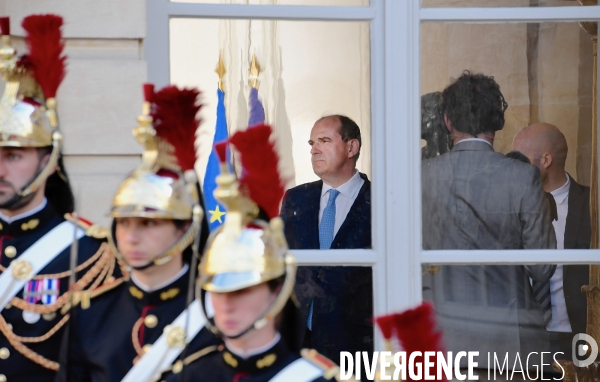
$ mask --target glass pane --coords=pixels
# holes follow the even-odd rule
[[[172,19],[170,23],[170,69],[172,83],[182,86],[194,86],[203,90],[204,104],[201,113],[203,124],[201,128],[198,171],[203,174],[210,153],[216,118],[218,75],[214,72],[221,52],[226,72],[224,79],[226,116],[230,134],[248,126],[250,111],[249,98],[250,94],[249,73],[254,53],[260,66],[258,97],[264,107],[265,121],[274,127],[284,175],[288,178],[290,187],[319,179],[312,169],[309,141],[311,129],[316,121],[323,116],[333,114],[345,114],[357,123],[361,131],[362,145],[356,168],[370,177],[370,53],[369,23],[268,21],[252,20]]]
[[[172,2],[187,3],[200,3],[204,4],[208,3],[229,4],[240,4],[263,5],[292,5],[315,6],[367,6],[370,4],[370,0],[171,0]]]
[[[304,347],[313,348],[335,362],[339,363],[341,351],[347,351],[353,354],[358,351],[368,351],[371,355],[373,351],[373,295],[372,268],[366,267],[301,266],[298,270],[295,291],[302,313],[303,320],[308,328],[304,336]]]
[[[422,7],[548,7],[571,6],[576,6],[580,4],[574,0],[421,0]],[[583,3],[591,2],[588,0],[582,0]]]
[[[423,116],[422,127],[422,177],[423,249],[553,249],[558,248],[585,249],[590,247],[591,233],[589,211],[592,153],[592,120],[594,52],[592,39],[578,23],[456,23],[424,23],[422,27],[421,87]],[[513,153],[506,157],[513,150],[525,155],[519,158]]]
[[[182,86],[194,86],[203,90],[204,104],[201,113],[203,123],[200,129],[198,170],[200,179],[204,178],[215,132],[218,100],[217,93],[219,78],[215,71],[220,55],[226,72],[223,77],[224,103],[227,126],[230,135],[260,120],[272,125],[275,133],[275,145],[280,157],[280,169],[288,189],[296,187],[285,199],[282,215],[286,225],[286,235],[291,249],[339,249],[371,247],[370,218],[371,129],[370,120],[370,49],[369,22],[307,22],[248,20],[170,19],[170,71],[172,83]],[[326,191],[328,186],[338,189],[332,209],[326,210],[331,193]],[[239,156],[233,154],[234,169],[240,172]],[[256,83],[251,72],[253,67],[261,70]],[[331,226],[318,227],[324,215]],[[320,119],[332,115],[342,115],[348,118]],[[320,234],[325,234],[329,239],[320,241]],[[252,66],[254,56],[258,65]]]
[[[522,265],[501,266],[487,265],[465,266],[437,266],[423,265],[423,299],[433,302],[436,311],[438,326],[442,331],[446,350],[456,354],[460,351],[480,351],[475,360],[481,376],[487,376],[488,369],[498,373],[506,357],[507,363],[504,367],[505,377],[507,370],[529,370],[529,378],[516,373],[518,380],[533,380],[536,372],[544,369],[544,379],[561,377],[562,372],[559,368],[557,375],[551,375],[553,358],[578,362],[590,357],[578,353],[579,346],[586,343],[576,340],[576,358],[572,355],[573,339],[577,334],[586,333],[586,325],[593,330],[587,333],[596,337],[594,341],[598,340],[597,325],[590,326],[587,322],[588,296],[593,297],[595,293],[588,295],[584,291],[590,283],[590,265],[563,265],[556,267],[549,265],[526,266]],[[592,304],[588,307],[596,314],[599,307]],[[508,380],[503,377],[489,380]],[[462,366],[467,367],[466,359]],[[591,347],[593,341],[588,341]]]

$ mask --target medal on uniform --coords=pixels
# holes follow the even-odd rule
[[[31,304],[35,304],[40,300],[43,284],[40,280],[31,280],[26,283],[24,290],[23,298],[27,303]]]
[[[22,314],[23,318],[24,321],[30,324],[34,324],[36,323],[40,320],[41,314],[34,312],[26,310],[24,310]]]
[[[54,278],[52,279],[43,279],[41,294],[41,299],[42,303],[46,305],[50,305],[54,304],[57,300],[58,296],[60,292],[59,289],[59,279]]]

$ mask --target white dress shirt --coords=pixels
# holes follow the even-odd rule
[[[148,293],[161,289],[174,282],[183,276],[189,269],[189,265],[186,263],[184,263],[182,268],[176,275],[154,287],[151,287],[142,282],[137,278],[133,272],[129,273],[131,278],[138,287]]]
[[[461,140],[460,141],[456,143],[458,144],[459,143],[471,141],[479,141],[484,142],[493,147],[493,145],[488,141],[484,139],[480,138],[466,138]]]
[[[547,327],[547,331],[560,332],[572,332],[572,330],[568,316],[564,294],[563,285],[563,265],[558,265],[553,275],[550,280],[551,304],[552,312],[552,318]],[[570,179],[567,173],[567,182],[559,188],[551,192],[556,202],[557,210],[558,220],[552,222],[555,232],[558,250],[564,250],[564,238],[566,223],[566,219],[568,212],[568,199],[569,195]]]
[[[344,184],[335,189],[340,192],[335,201],[336,211],[334,229],[334,238],[345,219],[359,192],[365,181],[361,178],[357,169],[355,169],[354,175]],[[320,224],[323,212],[328,203],[330,194],[328,191],[334,188],[324,182],[323,183],[320,201],[319,220],[319,224]]]
[[[46,198],[44,197],[42,203],[38,206],[30,210],[17,215],[11,217],[7,215],[6,215],[0,211],[0,218],[10,224],[15,221],[31,216],[40,211],[44,209],[48,203]]]

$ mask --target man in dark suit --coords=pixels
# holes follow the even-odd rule
[[[516,134],[513,143],[513,149],[521,152],[527,156],[533,165],[539,168],[544,190],[552,194],[556,202],[558,219],[553,222],[557,240],[557,249],[590,249],[591,230],[589,207],[590,188],[577,183],[564,169],[568,151],[566,139],[557,127],[546,123],[537,123],[523,129]],[[589,284],[589,267],[585,265],[558,265],[550,281],[551,303],[551,316],[547,327],[553,352],[564,352],[556,358],[571,359],[571,345],[574,334],[586,332],[587,302],[585,294],[581,292],[581,286]]]
[[[286,236],[290,249],[354,249],[371,247],[371,205],[370,182],[365,174],[358,172],[356,165],[360,150],[361,140],[359,127],[349,118],[338,114],[319,119],[312,128],[310,138],[312,167],[315,173],[322,180],[297,186],[287,191],[282,204],[281,212]],[[306,319],[305,346],[314,348],[336,362],[340,359],[340,351],[373,351],[372,300],[372,271],[370,267],[344,267],[312,266],[299,268],[295,291]]]
[[[442,110],[446,126],[453,136],[454,146],[450,152],[422,162],[422,237],[424,250],[457,249],[550,249],[556,246],[547,203],[541,183],[539,171],[534,167],[495,152],[492,145],[495,133],[504,127],[504,112],[507,107],[498,85],[492,77],[466,71],[442,93]],[[516,356],[545,350],[548,346],[541,309],[534,299],[529,279],[547,281],[553,270],[553,266],[518,266],[475,265],[471,266],[443,266],[436,274],[426,274],[423,279],[424,297],[434,301],[440,326],[443,331],[447,351],[479,351],[478,367],[493,368],[493,362],[484,356],[489,352],[496,352],[500,356],[509,353],[508,368],[512,370]],[[540,365],[539,360],[530,359],[529,365]]]

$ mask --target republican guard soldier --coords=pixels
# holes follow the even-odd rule
[[[59,129],[55,98],[57,89],[65,75],[65,59],[61,34],[62,18],[55,15],[34,15],[25,18],[22,23],[29,52],[19,58],[10,43],[9,18],[0,18],[2,46],[0,50],[0,71],[5,82],[5,88],[0,104],[0,382],[54,381],[59,366],[57,361],[62,336],[70,316],[69,309],[76,296],[86,308],[93,288],[114,282],[115,259],[104,243],[91,236],[101,236],[90,222],[73,218],[74,199],[62,160],[61,150],[62,136]],[[76,249],[73,253],[77,275],[72,277],[71,248]]]
[[[195,155],[195,135],[200,121],[195,117],[200,108],[198,91],[194,89],[179,89],[171,85],[155,93],[152,84],[144,86],[145,100],[138,127],[134,129],[134,135],[144,147],[141,163],[119,187],[113,200],[110,214],[112,221],[109,239],[117,255],[130,269],[130,279],[98,291],[90,310],[78,310],[62,349],[59,381],[121,381],[140,382],[151,381],[172,364],[183,350],[186,337],[195,337],[206,346],[221,342],[205,329],[199,308],[186,310],[188,285],[193,273],[189,263],[199,250],[192,251],[192,246],[202,248],[207,236],[207,225],[200,202],[198,181],[194,171]]]

